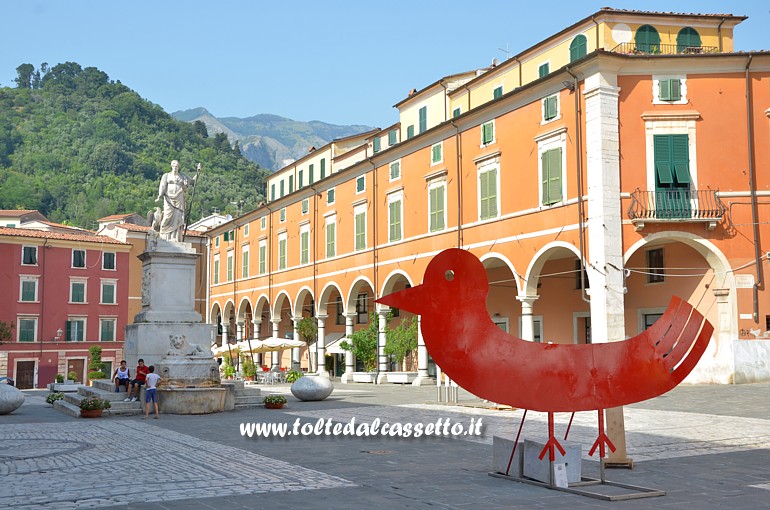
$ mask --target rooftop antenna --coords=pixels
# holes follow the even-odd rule
[[[506,42],[506,49],[498,48],[498,50],[506,54],[506,59],[507,61],[510,57],[509,46],[508,42]]]

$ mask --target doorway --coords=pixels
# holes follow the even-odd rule
[[[15,384],[18,389],[34,389],[35,367],[35,361],[17,361],[16,366],[16,375]]]
[[[83,373],[85,365],[85,359],[69,359],[67,362],[67,374],[74,372],[76,377],[75,382],[83,384]]]

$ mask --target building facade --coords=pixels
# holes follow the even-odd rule
[[[374,306],[375,298],[420,282],[429,260],[443,249],[457,247],[471,251],[485,263],[490,289],[486,304],[491,319],[503,329],[530,341],[568,343],[619,341],[635,335],[656,321],[674,294],[688,300],[716,326],[712,343],[688,381],[725,383],[770,380],[770,301],[764,280],[770,177],[770,52],[733,52],[733,30],[743,16],[660,13],[603,9],[502,63],[476,72],[454,75],[453,87],[430,85],[398,104],[402,121],[375,136],[369,133],[356,150],[365,157],[338,167],[314,182],[298,180],[296,164],[276,172],[267,185],[294,180],[262,206],[211,231],[209,321],[221,324],[219,343],[248,338],[293,335],[296,322],[306,315],[318,320],[318,369],[327,370],[327,359],[348,379],[357,367],[352,355],[336,351],[330,359],[325,344],[366,325],[373,310],[380,326],[379,371],[393,369],[383,351],[386,308]],[[420,340],[418,350],[418,377],[431,376],[430,357]],[[307,364],[305,349],[271,360],[274,365]],[[447,309],[447,320],[461,320],[461,315]],[[389,135],[396,143],[382,144]]]
[[[128,316],[129,245],[111,238],[89,234],[54,232],[30,229],[2,227],[0,231],[0,276],[0,321],[12,325],[11,338],[0,346],[0,376],[12,377],[19,388],[42,388],[54,381],[57,374],[65,376],[73,371],[78,382],[85,382],[88,373],[89,347],[97,344],[103,348],[102,358],[109,373],[119,362],[123,353],[124,330]]]

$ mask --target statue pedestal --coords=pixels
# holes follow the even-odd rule
[[[156,373],[162,376],[157,370],[157,365],[167,354],[172,347],[170,343],[170,337],[176,335],[184,335],[188,343],[200,346],[204,351],[209,352],[215,332],[215,325],[198,323],[162,322],[149,322],[147,323],[131,324],[126,326],[125,336],[124,353],[128,366],[132,371],[132,377],[139,358],[143,358],[146,365],[156,365]]]

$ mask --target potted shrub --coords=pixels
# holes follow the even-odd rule
[[[108,409],[111,407],[110,401],[96,397],[90,396],[80,401],[80,417],[87,418],[98,417],[102,415],[103,410]]]
[[[247,358],[243,360],[242,365],[242,369],[245,380],[252,381],[256,378],[256,367],[252,360]]]
[[[292,370],[286,374],[286,382],[289,383],[293,383],[304,375],[301,371],[296,370]]]
[[[64,376],[61,374],[56,374],[55,378],[55,382],[60,384],[64,382]]]
[[[75,382],[77,379],[77,373],[73,371],[70,371],[67,376],[67,380],[70,381]]]
[[[222,366],[222,370],[223,374],[226,379],[233,379],[236,372],[235,367],[231,363],[228,358],[225,358]]]
[[[101,359],[102,349],[100,346],[93,346],[88,349],[91,356],[91,361],[88,366],[89,370],[87,376],[91,384],[97,379],[104,379],[108,376],[101,370],[104,368],[104,364]]]
[[[287,402],[286,396],[281,395],[268,395],[263,398],[263,403],[267,409],[281,409]]]
[[[64,398],[64,393],[62,392],[52,392],[54,393],[50,393],[46,398],[46,402],[50,405],[54,405],[53,404],[55,401],[60,400]]]

